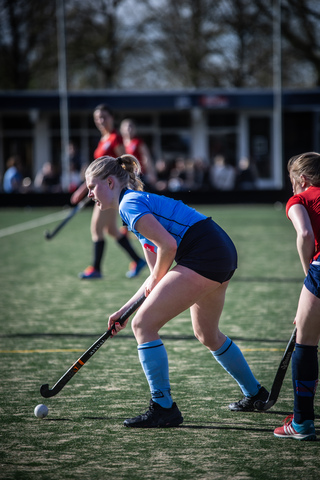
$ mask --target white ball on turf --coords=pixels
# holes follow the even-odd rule
[[[47,416],[49,411],[47,406],[43,404],[40,404],[35,407],[34,412],[35,416],[39,418],[43,418]]]

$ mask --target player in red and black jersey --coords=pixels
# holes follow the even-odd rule
[[[154,166],[152,161],[151,156],[149,149],[143,139],[136,135],[136,125],[132,119],[124,119],[121,123],[120,127],[120,131],[122,136],[125,149],[126,153],[135,156],[138,160],[141,166],[141,179],[145,185],[145,189],[151,188],[155,185],[156,181],[156,175]]]
[[[283,426],[275,429],[274,434],[280,438],[294,438],[300,440],[315,440],[316,436],[314,424],[314,400],[318,379],[318,345],[320,337],[320,153],[308,152],[291,158],[288,163],[288,169],[293,189],[293,195],[289,200],[286,207],[287,216],[292,222],[297,234],[297,249],[305,276],[306,275],[300,296],[295,321],[297,329],[296,344],[292,357],[292,376],[294,395],[294,413],[286,418]]]
[[[93,210],[91,222],[91,235],[93,243],[93,259],[92,264],[79,274],[80,278],[85,279],[102,278],[101,264],[106,244],[104,235],[107,234],[114,238],[122,248],[126,250],[133,262],[134,267],[128,271],[126,277],[131,278],[137,276],[146,265],[145,260],[138,256],[131,245],[126,233],[121,232],[117,225],[117,214],[112,210],[101,211],[96,205]],[[101,134],[101,138],[94,153],[94,159],[104,156],[108,156],[117,157],[125,153],[122,137],[114,128],[114,116],[112,110],[106,105],[101,104],[96,107],[93,114],[94,121],[97,128]],[[72,203],[76,204],[86,195],[88,191],[85,183],[78,188],[71,198]]]

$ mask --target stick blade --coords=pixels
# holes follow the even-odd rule
[[[54,395],[54,394],[49,388],[49,384],[42,384],[40,388],[40,393],[44,398],[48,398]]]
[[[260,411],[265,411],[269,409],[275,404],[275,400],[268,400],[265,402],[259,400],[255,402],[255,408]]]

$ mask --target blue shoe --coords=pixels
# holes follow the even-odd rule
[[[89,266],[82,272],[78,275],[80,279],[98,279],[102,278],[102,273],[94,268],[95,267]]]
[[[137,262],[139,263],[134,263],[134,264],[133,268],[129,270],[126,274],[126,277],[129,278],[133,278],[137,276],[138,276],[141,271],[147,264],[145,260],[141,259]]]

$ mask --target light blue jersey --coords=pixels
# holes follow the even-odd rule
[[[119,212],[123,221],[127,226],[129,231],[131,231],[136,235],[143,247],[156,253],[157,248],[150,240],[145,238],[135,229],[135,225],[138,219],[147,214],[152,214],[159,222],[175,239],[178,247],[184,235],[191,226],[198,222],[207,218],[207,217],[198,212],[194,209],[186,205],[182,201],[178,201],[165,196],[144,192],[127,189],[121,193],[120,199]]]

